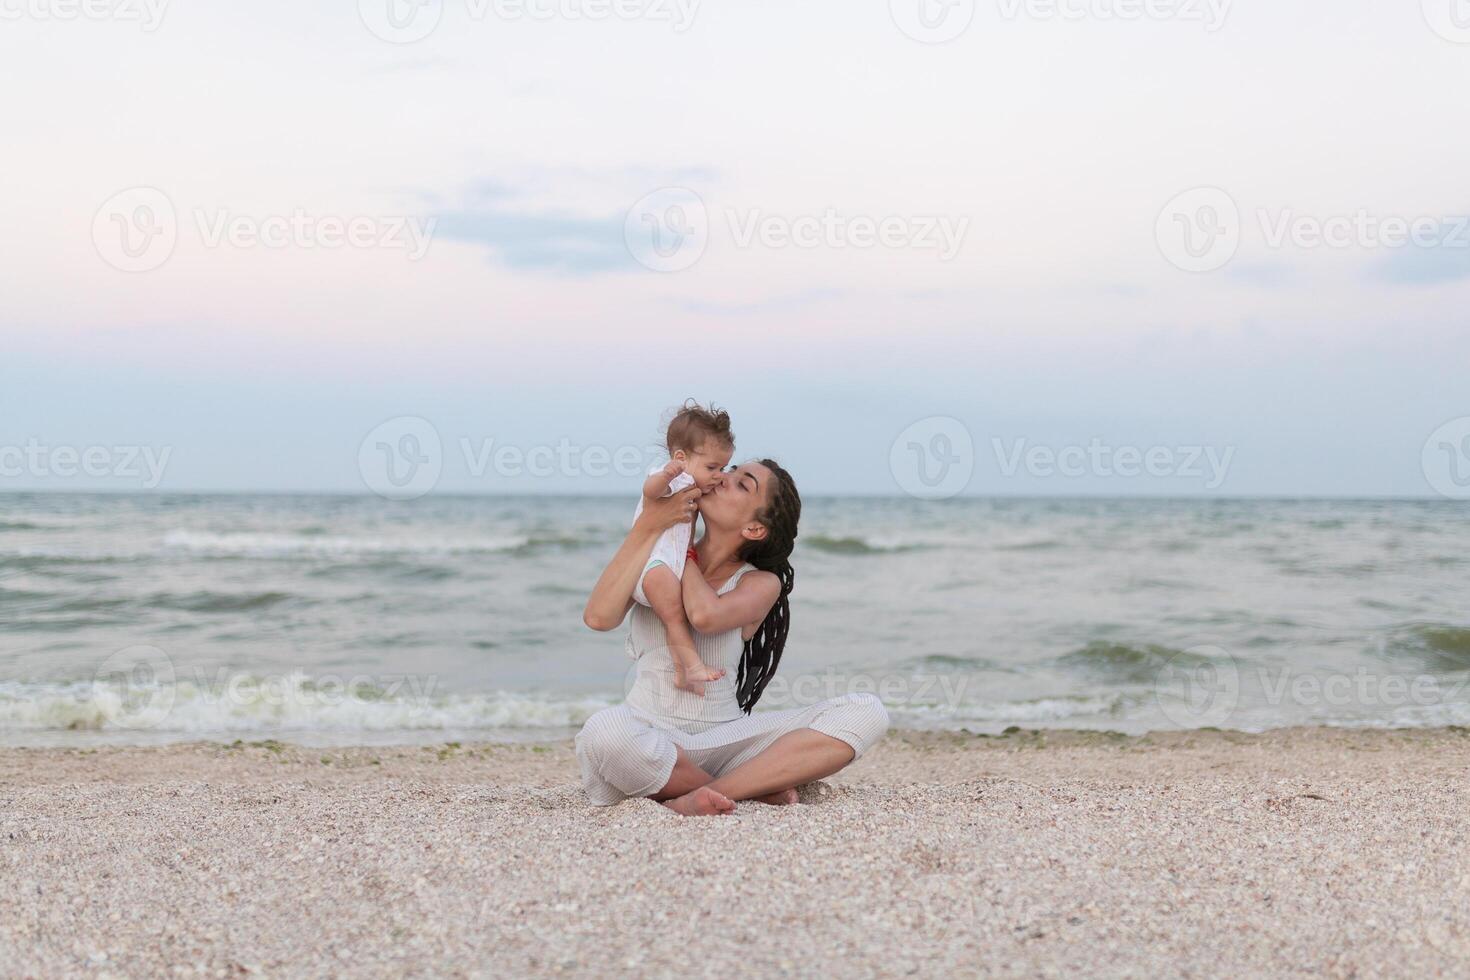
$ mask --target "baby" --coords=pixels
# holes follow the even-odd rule
[[[707,667],[699,658],[684,610],[681,580],[692,535],[692,522],[677,524],[664,531],[656,543],[633,594],[636,601],[653,609],[665,626],[675,670],[675,687],[703,697],[706,683],[721,679],[726,671]],[[666,444],[670,459],[669,464],[651,469],[642,493],[649,497],[667,496],[697,484],[705,493],[714,488],[733,455],[734,441],[728,413],[714,408],[705,408],[690,400],[678,411],[666,429]],[[641,496],[634,520],[643,508]]]

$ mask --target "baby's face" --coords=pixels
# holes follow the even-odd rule
[[[711,491],[719,484],[722,474],[729,464],[733,454],[733,446],[706,443],[693,452],[675,454],[677,459],[680,455],[686,471],[703,491]]]

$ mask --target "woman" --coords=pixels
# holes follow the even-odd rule
[[[870,694],[852,694],[781,712],[750,713],[778,665],[788,632],[793,574],[789,559],[797,532],[801,503],[791,476],[771,459],[735,466],[708,495],[694,487],[669,497],[644,500],[644,510],[595,586],[583,617],[589,627],[604,631],[615,629],[634,608],[627,651],[637,662],[636,679],[624,704],[593,714],[575,740],[584,786],[593,805],[610,805],[630,797],[652,797],[685,816],[729,813],[740,799],[777,804],[796,803],[795,787],[842,770],[885,733],[889,717],[879,699]],[[696,511],[705,518],[706,532],[683,575],[684,602],[702,662],[727,671],[725,677],[708,685],[702,697],[674,687],[674,666],[662,624],[650,608],[632,603],[632,591],[660,532],[677,522],[693,520]]]

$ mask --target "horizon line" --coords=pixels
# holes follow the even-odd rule
[[[804,494],[804,499],[905,500],[927,503],[943,503],[956,500],[1116,500],[1191,501],[1378,501],[1466,503],[1467,501],[1431,493],[1419,495],[1395,494],[1322,494],[1300,493],[1223,494],[1014,493],[959,494],[943,498],[925,498],[906,493],[848,493],[827,491]],[[409,504],[433,498],[474,499],[561,499],[616,500],[628,499],[630,495],[622,493],[518,492],[453,491],[431,492],[409,500],[395,501],[368,490],[212,489],[4,488],[0,486],[0,496],[147,496],[243,497],[250,496],[348,498],[379,499],[389,503]]]

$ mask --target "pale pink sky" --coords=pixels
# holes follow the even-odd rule
[[[1470,411],[1461,377],[1470,354],[1470,229],[1456,245],[1470,156],[1461,103],[1470,85],[1470,45],[1445,36],[1432,4],[1225,4],[1213,26],[1179,16],[1123,22],[1101,16],[1111,4],[1077,0],[1067,21],[1036,4],[978,3],[969,29],[942,45],[906,36],[887,4],[694,4],[688,25],[661,19],[661,3],[639,20],[509,19],[468,0],[441,0],[438,27],[411,45],[376,37],[373,5],[264,2],[237,8],[163,2],[156,24],[115,17],[64,21],[31,4],[0,33],[7,178],[0,206],[0,331],[5,345],[0,442],[128,440],[177,446],[171,486],[352,489],[356,440],[384,418],[435,413],[445,431],[498,432],[523,443],[641,438],[667,405],[691,394],[741,406],[750,442],[806,454],[819,489],[889,492],[888,445],[915,418],[960,417],[983,446],[993,436],[1238,446],[1228,493],[1429,493],[1418,455],[1431,430]],[[644,268],[636,201],[671,186],[693,192],[702,253],[672,272]],[[1181,270],[1166,210],[1199,187],[1224,192],[1238,246],[1207,273]],[[107,236],[114,201],[132,221],[140,187],[167,200],[173,249],[155,268],[121,272]],[[1182,485],[1009,482],[977,473],[972,492],[1194,492]],[[210,239],[221,220],[256,229],[295,217],[314,230],[275,247]],[[1439,222],[1433,248],[1394,247],[1361,230],[1394,220]],[[322,248],[314,229],[358,217],[374,222],[373,245]],[[1342,247],[1271,241],[1283,221],[1294,230],[1354,225]],[[840,236],[805,248],[743,233],[810,227],[837,221]],[[898,220],[901,244],[861,245],[855,226]],[[392,229],[406,221],[425,230],[421,257]]]

